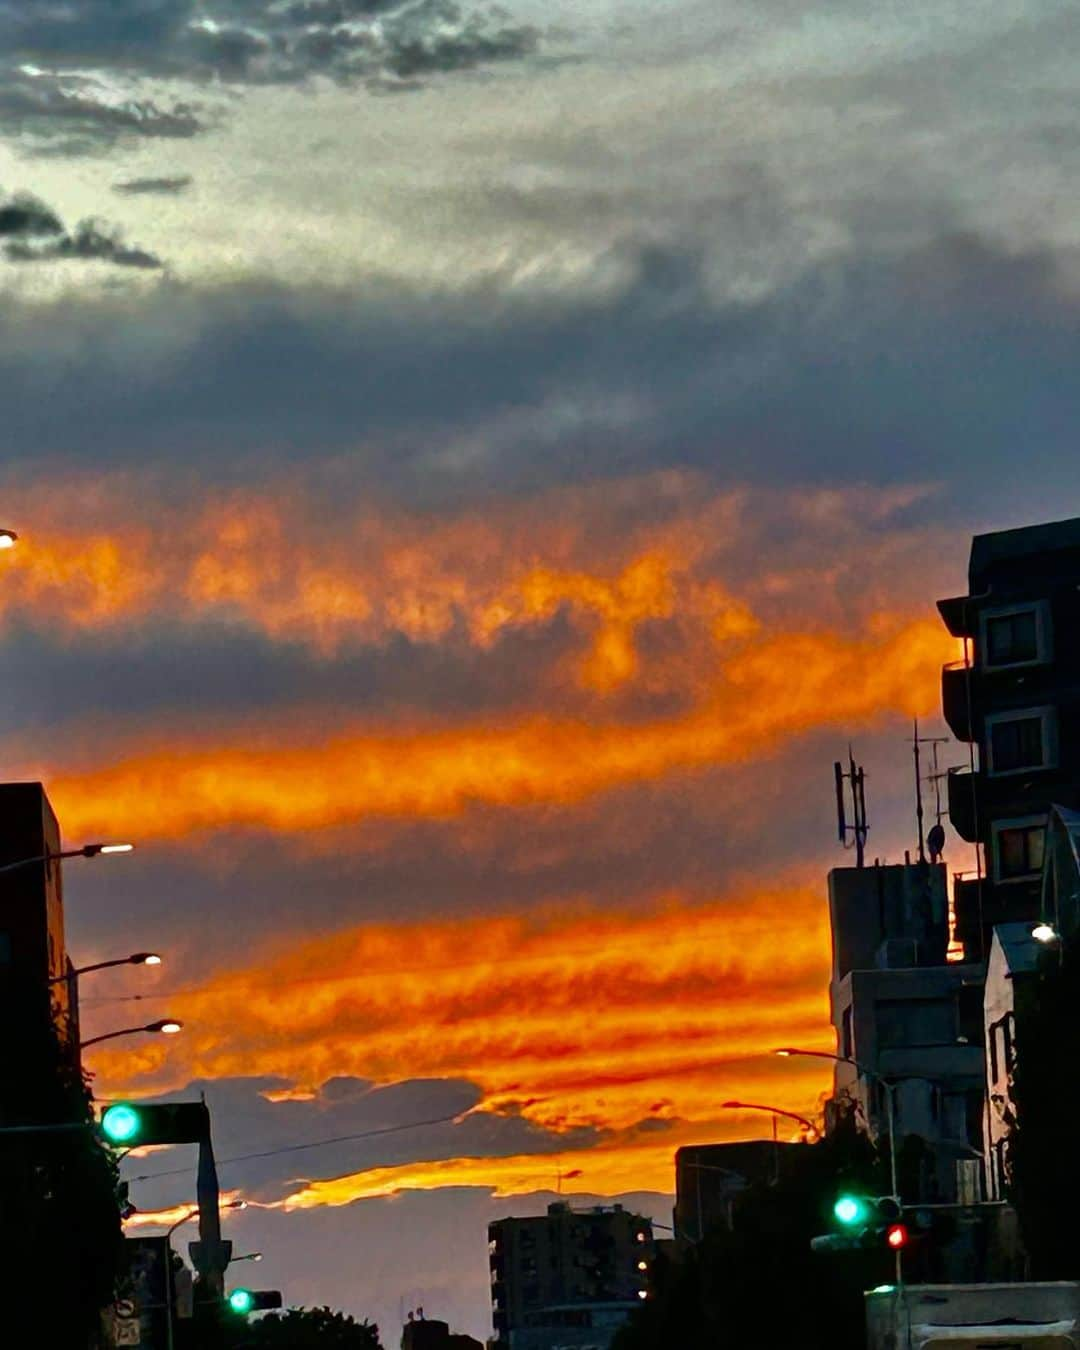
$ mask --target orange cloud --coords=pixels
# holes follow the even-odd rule
[[[483,1109],[516,1113],[557,1132],[582,1125],[625,1131],[649,1116],[712,1121],[718,1100],[760,1092],[764,1079],[786,1095],[805,1080],[806,1066],[768,1058],[768,1049],[783,1042],[822,1046],[827,1026],[828,937],[824,896],[793,883],[693,906],[670,899],[648,908],[609,912],[574,904],[534,915],[369,925],[267,952],[263,961],[215,976],[197,991],[169,999],[186,1026],[183,1036],[126,1050],[95,1050],[93,1066],[110,1093],[157,1089],[193,1078],[250,1075],[280,1076],[309,1091],[342,1074],[389,1083],[410,1078],[465,1078],[481,1088]]]
[[[719,666],[707,695],[685,714],[645,721],[573,720],[551,715],[392,734],[366,727],[322,741],[289,744],[284,733],[276,748],[254,749],[215,742],[197,748],[190,736],[183,749],[135,748],[107,767],[51,775],[50,791],[69,832],[83,835],[137,821],[141,837],[178,837],[193,831],[243,827],[306,832],[374,817],[449,818],[478,803],[501,806],[566,805],[614,788],[747,759],[772,751],[786,739],[825,725],[849,730],[870,725],[885,715],[926,715],[937,705],[939,665],[954,645],[937,623],[880,621],[869,635],[854,639],[828,633],[769,634],[740,645]]]
[[[376,1168],[342,1176],[312,1181],[276,1204],[287,1212],[317,1207],[346,1205],[362,1199],[385,1198],[409,1190],[429,1190],[459,1186],[483,1187],[499,1198],[558,1189],[561,1179],[573,1174],[573,1191],[612,1196],[641,1190],[672,1191],[674,1182],[674,1152],[680,1145],[698,1142],[721,1142],[723,1132],[712,1129],[708,1131],[668,1133],[647,1142],[624,1142],[591,1149],[570,1150],[557,1154],[528,1154],[505,1157],[463,1157]]]
[[[197,1207],[189,1202],[157,1210],[136,1211],[123,1221],[127,1230],[148,1227],[171,1227],[189,1219],[192,1224],[196,1224]],[[241,1198],[241,1193],[238,1189],[221,1192],[220,1202],[223,1207]],[[227,1208],[223,1208],[221,1214],[223,1221],[227,1221],[231,1214]]]

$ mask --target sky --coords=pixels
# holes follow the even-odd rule
[[[835,841],[830,767],[851,741],[867,769],[872,855],[897,861],[913,844],[910,719],[939,735],[939,667],[956,655],[933,601],[963,591],[970,534],[1076,514],[1080,490],[1080,254],[1075,5],[1046,0],[872,6],[787,0],[504,0],[0,0],[0,510],[21,544],[0,557],[0,721],[8,776],[44,781],[68,840],[134,839],[134,855],[70,863],[65,877],[69,947],[79,963],[157,948],[161,969],[88,975],[81,993],[87,1035],[169,1014],[184,1020],[180,1036],[113,1041],[87,1055],[99,1097],[207,1095],[224,1188],[250,1205],[226,1219],[238,1251],[263,1250],[259,1284],[375,1319],[395,1345],[402,1311],[419,1305],[477,1336],[489,1331],[486,1225],[493,1216],[617,1198],[668,1223],[678,1145],[768,1135],[768,1119],[719,1105],[747,1098],[815,1114],[830,1083],[821,1062],[774,1059],[778,1043],[829,1049],[825,872],[847,861]],[[140,1233],[192,1202],[194,1159],[177,1149],[127,1160]]]

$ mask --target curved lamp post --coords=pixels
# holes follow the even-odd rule
[[[166,1233],[166,1239],[169,1240],[177,1229],[200,1213],[199,1206],[195,1206],[169,1227]],[[244,1200],[240,1199],[222,1203],[219,1208],[223,1210],[228,1209],[239,1210],[246,1209],[248,1203]],[[261,1259],[261,1253],[258,1258]]]
[[[796,1113],[770,1105],[751,1103],[739,1101],[728,1101],[721,1104],[722,1109],[737,1109],[768,1112],[775,1118],[780,1117],[790,1118],[804,1127],[808,1132],[816,1135],[818,1131],[811,1121]]]
[[[0,866],[0,875],[27,866],[79,857],[90,858],[98,856],[133,852],[135,845],[131,843],[109,843],[95,842],[77,848],[27,857]]]
[[[838,1063],[846,1063],[856,1068],[860,1075],[880,1084],[885,1091],[889,1140],[889,1153],[892,1196],[899,1201],[898,1189],[896,1145],[895,1136],[895,1106],[894,1097],[897,1084],[851,1057],[828,1052],[785,1047],[773,1051],[775,1055],[782,1057],[809,1057],[826,1059]]]
[[[49,978],[48,984],[61,983],[90,972],[128,964],[139,965],[156,966],[162,963],[161,955],[151,952],[138,952],[125,957],[112,959],[77,967],[62,975]]]
[[[144,1033],[171,1035],[176,1034],[182,1029],[183,1023],[173,1018],[165,1018],[146,1025],[126,1028],[90,1038],[80,1043],[79,1049],[83,1050],[92,1045],[108,1040],[133,1034]]]

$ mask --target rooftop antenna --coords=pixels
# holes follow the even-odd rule
[[[940,788],[940,774],[938,768],[938,745],[949,743],[947,737],[920,737],[918,718],[913,721],[912,743],[915,775],[916,811],[918,834],[918,855],[920,864],[926,862],[928,845],[932,862],[936,862],[941,856],[944,845],[944,831],[941,821],[942,812]],[[933,773],[928,780],[934,782],[935,794],[936,823],[927,837],[925,830],[922,787],[923,781],[921,767],[921,749],[923,745],[931,746]]]
[[[856,852],[856,866],[861,869],[864,865],[866,840],[868,833],[866,814],[864,769],[855,762],[852,748],[849,742],[849,767],[845,774],[842,762],[836,761],[834,767],[839,841],[846,850],[854,846]],[[852,807],[852,824],[847,823],[845,795],[845,782],[849,785]]]

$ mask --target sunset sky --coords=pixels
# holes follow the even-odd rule
[[[44,780],[69,842],[131,837],[137,853],[67,867],[69,946],[80,963],[156,947],[163,967],[86,978],[86,1035],[169,1014],[186,1022],[182,1036],[113,1042],[87,1056],[99,1096],[207,1093],[224,1187],[252,1203],[226,1223],[239,1251],[263,1250],[258,1283],[376,1319],[393,1345],[403,1307],[488,1334],[487,1220],[541,1210],[558,1188],[585,1203],[618,1195],[670,1223],[673,1151],[682,1143],[767,1136],[768,1120],[719,1108],[735,1097],[816,1113],[830,1080],[820,1063],[770,1058],[775,1044],[828,1048],[826,869],[846,861],[835,842],[830,765],[852,743],[867,767],[872,853],[896,861],[912,843],[910,720],[938,735],[939,666],[957,655],[933,602],[963,589],[971,533],[1076,514],[1080,493],[1080,143],[1075,135],[1075,4],[1043,0],[865,6],[847,0],[503,0],[0,0],[0,519],[22,542],[0,558],[0,673],[6,776]],[[192,1201],[194,1157],[178,1149],[127,1161],[143,1229]]]

